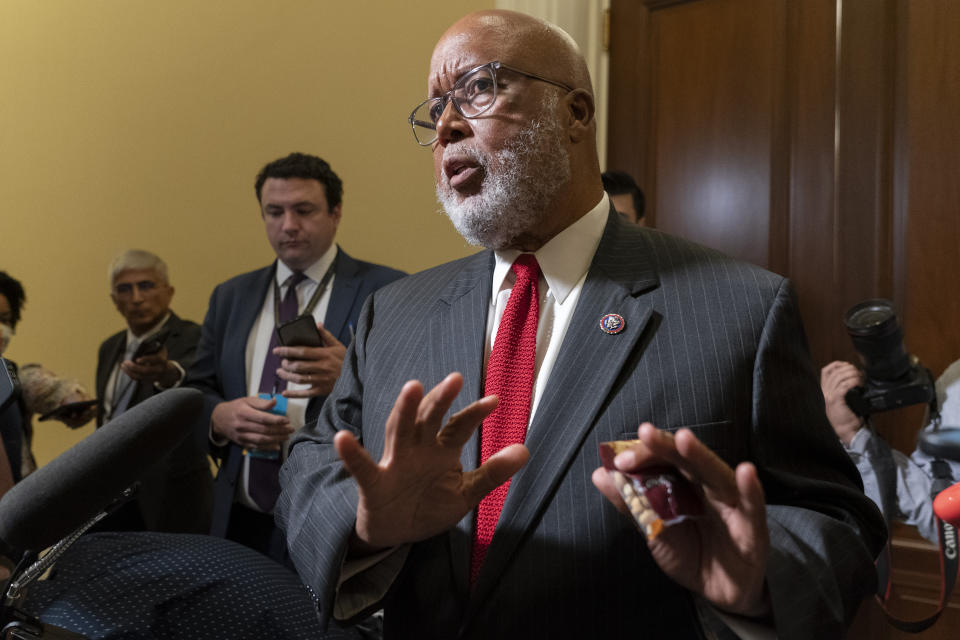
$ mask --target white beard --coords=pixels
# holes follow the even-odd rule
[[[450,186],[448,176],[442,175],[436,187],[437,199],[457,230],[470,244],[493,249],[505,249],[520,236],[536,231],[548,213],[547,208],[557,192],[570,178],[569,154],[563,143],[563,132],[554,114],[558,98],[553,96],[545,100],[543,114],[501,150],[489,156],[464,142],[446,147],[452,152],[468,155],[481,167],[483,179],[480,192],[463,198]]]

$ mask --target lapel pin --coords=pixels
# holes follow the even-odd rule
[[[625,321],[623,317],[618,314],[610,313],[603,316],[600,320],[599,324],[602,331],[608,334],[619,334],[625,327]]]

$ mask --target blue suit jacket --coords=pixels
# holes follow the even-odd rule
[[[188,373],[187,385],[201,390],[204,395],[204,409],[197,426],[198,434],[206,439],[213,409],[220,403],[248,395],[245,356],[248,337],[260,311],[274,272],[274,264],[235,277],[217,286],[212,294],[203,326],[196,358]],[[351,325],[355,327],[364,301],[370,293],[388,283],[403,277],[405,273],[383,266],[355,260],[340,248],[331,295],[323,326],[343,343],[348,345],[351,340]],[[232,443],[226,447],[213,449],[214,455],[223,459],[216,481],[211,534],[225,535],[242,460],[242,448]],[[306,415],[307,423],[314,421],[326,397],[322,396],[309,400]]]
[[[882,546],[885,529],[878,511],[862,493],[856,471],[826,420],[823,399],[809,354],[791,286],[787,279],[680,239],[627,224],[611,213],[555,364],[526,437],[531,459],[514,477],[477,584],[468,585],[473,513],[448,531],[413,545],[385,600],[384,637],[435,638],[575,638],[608,637],[693,638],[702,636],[691,595],[661,572],[632,521],[616,511],[591,483],[601,442],[634,437],[642,420],[671,431],[684,426],[732,466],[746,459],[756,464],[766,493],[770,548],[767,582],[780,638],[837,638],[875,582],[872,559]],[[315,426],[308,425],[297,435],[281,475],[282,494],[277,506],[277,521],[285,529],[290,553],[302,579],[316,594],[322,616],[329,616],[355,518],[358,493],[331,444],[338,429],[353,430],[375,461],[384,450],[384,425],[403,382],[418,378],[428,390],[452,371],[462,372],[465,386],[451,408],[451,415],[482,395],[485,328],[492,287],[493,256],[485,252],[408,277],[375,293],[369,299],[339,379]],[[598,325],[606,313],[618,313],[626,320],[623,332],[608,336]],[[464,469],[476,468],[479,441],[475,433],[460,457]]]

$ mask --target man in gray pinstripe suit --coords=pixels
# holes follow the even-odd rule
[[[884,526],[828,424],[790,284],[783,278],[688,242],[621,221],[603,195],[595,142],[594,105],[587,67],[569,36],[552,25],[512,12],[487,11],[469,15],[448,29],[434,50],[428,84],[430,97],[410,117],[418,143],[432,147],[438,196],[461,235],[492,250],[434,268],[379,290],[368,299],[339,380],[317,423],[299,433],[283,471],[278,517],[301,577],[314,593],[322,619],[350,619],[382,605],[387,638],[576,638],[610,636],[693,638],[754,630],[786,637],[837,637],[874,584],[872,560],[884,540]],[[541,269],[534,391],[524,444],[510,445],[479,466],[477,427],[498,402],[483,395],[485,364],[514,281],[509,266],[522,253],[533,253]],[[598,443],[638,436],[642,443],[616,460],[623,471],[654,462],[673,464],[699,487],[706,515],[667,529],[650,543],[636,530],[599,462]],[[510,478],[511,483],[479,575],[469,577],[476,506],[484,495]],[[600,321],[613,313],[621,320],[612,330]]]

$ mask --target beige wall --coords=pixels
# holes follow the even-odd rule
[[[262,230],[251,182],[262,164],[296,149],[326,158],[345,182],[344,213],[337,241],[354,256],[412,271],[472,252],[437,211],[433,195],[430,153],[416,146],[404,118],[426,92],[426,71],[432,46],[447,25],[468,11],[493,5],[479,0],[426,0],[422,2],[293,0],[258,1],[0,0],[0,202],[2,221],[0,267],[23,282],[29,299],[17,334],[6,355],[21,363],[37,361],[92,388],[99,342],[123,326],[107,295],[106,265],[119,251],[133,246],[154,251],[167,259],[176,293],[172,306],[181,315],[201,323],[212,287],[228,277],[266,264],[273,257]],[[91,426],[72,433],[58,423],[38,423],[35,450],[42,464],[91,430]]]

